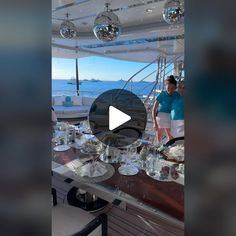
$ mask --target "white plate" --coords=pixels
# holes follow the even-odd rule
[[[126,176],[132,175],[136,175],[139,171],[139,169],[137,167],[133,166],[120,166],[118,169],[119,173],[122,175],[128,175]]]
[[[164,179],[160,178],[160,174],[155,174],[154,176],[150,175],[146,172],[147,175],[156,180],[163,182],[169,182],[174,181],[171,177],[167,176],[169,177],[166,179]]]
[[[77,171],[76,169],[78,168],[74,168],[74,176],[75,180],[80,181],[78,182],[89,183],[96,183],[104,181],[110,178],[114,175],[115,171],[114,167],[112,165],[105,163],[101,163],[106,166],[107,171],[104,175],[96,177],[90,177],[86,176],[82,177],[80,174],[80,169],[79,171],[80,167]],[[72,166],[74,166],[73,164]]]
[[[82,146],[77,144],[78,143],[73,143],[69,145],[71,147],[77,149],[81,149]]]
[[[57,151],[65,151],[70,149],[70,146],[66,145],[61,145],[54,147],[54,150]]]

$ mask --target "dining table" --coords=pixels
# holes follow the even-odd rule
[[[69,183],[74,186],[95,194],[110,202],[117,200],[131,205],[141,210],[149,213],[169,224],[180,229],[184,229],[184,185],[173,181],[167,182],[163,181],[159,181],[148,176],[144,170],[140,170],[136,175],[129,176],[121,175],[118,170],[120,163],[111,163],[115,171],[113,175],[109,178],[100,182],[82,181],[71,167],[78,161],[88,158],[88,154],[84,154],[79,148],[71,147],[70,149],[63,151],[54,151],[54,144],[52,144],[52,172],[54,175],[58,175],[64,178]]]

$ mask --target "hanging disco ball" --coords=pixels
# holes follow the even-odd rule
[[[169,24],[174,24],[181,23],[184,17],[184,1],[180,0],[168,0],[164,6],[163,11],[163,17],[165,21]]]
[[[75,25],[70,21],[69,20],[65,20],[64,23],[63,21],[60,27],[60,33],[63,38],[70,39],[76,36],[76,34],[77,34]]]
[[[104,11],[97,16],[94,23],[93,31],[97,39],[98,39],[104,42],[109,42],[114,40],[120,35],[121,31],[121,24],[117,15],[109,11]]]

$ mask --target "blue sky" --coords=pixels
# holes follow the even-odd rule
[[[110,81],[113,80],[118,80],[122,79],[126,80],[139,70],[147,64],[143,63],[131,62],[122,60],[118,60],[106,58],[94,56],[83,58],[79,58],[79,75],[80,79],[93,79],[91,78]],[[75,77],[75,59],[52,58],[52,79],[70,79],[71,77]],[[139,80],[156,69],[156,64],[153,64],[137,76],[134,80]],[[145,81],[153,81],[155,74],[153,74],[150,78]]]

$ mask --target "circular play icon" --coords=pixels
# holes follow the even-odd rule
[[[118,148],[127,146],[131,144],[137,140],[137,139],[141,138],[146,126],[147,116],[145,107],[142,101],[134,94],[126,90],[117,89],[113,89],[105,92],[96,98],[91,107],[89,114],[89,121],[92,132],[100,141],[107,145]]]

